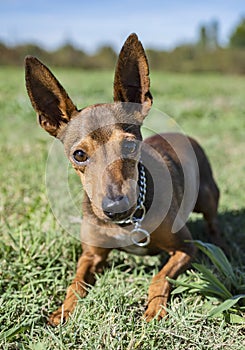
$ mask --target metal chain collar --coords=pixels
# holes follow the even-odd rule
[[[146,212],[145,205],[144,205],[146,194],[146,179],[145,170],[143,165],[140,161],[139,178],[139,196],[137,201],[137,205],[135,209],[129,218],[119,221],[115,221],[115,223],[120,224],[131,224],[135,226],[131,232],[131,239],[133,243],[134,244],[141,247],[147,246],[150,242],[150,235],[148,231],[144,229],[141,228],[142,222],[144,220]],[[143,242],[138,242],[135,237],[138,234],[142,234],[145,236]]]

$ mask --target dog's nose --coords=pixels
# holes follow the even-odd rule
[[[127,196],[117,196],[116,198],[112,199],[111,199],[106,196],[106,197],[103,198],[102,203],[102,209],[105,215],[111,219],[117,219],[121,217],[122,215],[123,214],[129,210],[130,206]]]

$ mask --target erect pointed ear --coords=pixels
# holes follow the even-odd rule
[[[152,101],[152,96],[149,89],[150,88],[149,69],[147,59],[143,47],[136,34],[133,33],[128,37],[121,50],[118,60],[115,74],[114,85],[114,101],[128,102],[139,103],[146,105],[150,108]]]
[[[47,132],[56,137],[62,129],[70,120],[77,109],[62,86],[47,67],[40,62],[37,58],[28,55],[25,60],[26,80],[26,85],[27,91],[34,109],[38,115],[40,124]]]

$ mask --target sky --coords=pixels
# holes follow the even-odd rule
[[[38,44],[47,49],[54,49],[67,42],[71,43],[88,52],[93,52],[101,45],[111,45],[118,51],[126,38],[131,32],[136,32],[146,48],[170,49],[179,44],[196,41],[198,37],[198,31],[200,25],[207,24],[214,20],[219,21],[219,37],[222,45],[227,45],[231,32],[245,13],[245,0],[146,0],[99,0],[70,0],[64,1],[40,0],[0,0],[0,41],[12,45],[30,42]]]

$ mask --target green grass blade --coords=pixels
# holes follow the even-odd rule
[[[202,252],[206,254],[219,271],[220,272],[226,277],[230,280],[234,287],[236,287],[237,283],[237,281],[234,272],[230,263],[221,248],[218,247],[210,243],[205,243],[199,240],[195,240],[193,241],[192,241]]]
[[[179,280],[175,280],[168,277],[165,278],[172,284],[176,286],[178,286],[170,293],[175,294],[179,294],[184,292],[185,291],[189,290],[191,292],[198,292],[200,288],[201,287],[197,284],[193,283],[186,283]]]
[[[222,282],[220,282],[218,278],[213,274],[213,272],[201,264],[193,263],[193,265],[198,271],[202,273],[202,276],[209,285],[210,289],[214,292],[212,293],[223,299],[231,298],[233,296],[232,295]]]
[[[213,317],[223,313],[225,311],[226,311],[236,304],[241,298],[245,298],[245,294],[241,295],[237,295],[231,298],[226,300],[218,306],[214,308],[214,309],[209,312],[208,317]]]
[[[7,330],[8,331],[3,331],[0,335],[0,341],[7,340],[9,340],[13,338],[16,334],[20,334],[25,332],[31,326],[18,325],[14,327]]]
[[[245,318],[236,314],[230,314],[229,317],[229,322],[233,324],[245,324]]]

